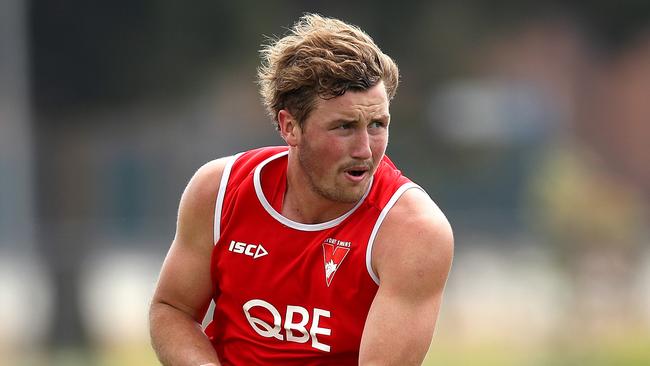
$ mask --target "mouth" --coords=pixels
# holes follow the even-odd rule
[[[363,166],[354,166],[356,167],[351,167],[344,170],[346,177],[354,182],[358,182],[363,180],[368,174],[370,170],[369,167]]]

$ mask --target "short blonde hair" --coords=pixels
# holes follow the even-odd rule
[[[399,72],[396,64],[390,57],[383,53],[370,37],[359,28],[336,19],[323,17],[316,14],[306,14],[299,19],[290,30],[289,34],[264,46],[261,51],[262,63],[258,71],[258,80],[264,105],[277,128],[277,115],[280,110],[287,109],[297,120],[301,127],[314,107],[317,98],[329,99],[342,95],[349,90],[366,90],[383,80],[389,100],[395,95],[399,79]]]

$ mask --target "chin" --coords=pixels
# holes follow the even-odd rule
[[[339,199],[338,201],[346,203],[355,203],[359,201],[364,195],[369,185],[365,184],[359,188],[349,189],[344,191],[340,191]]]
[[[366,186],[362,189],[353,189],[349,188],[345,189],[337,188],[326,190],[317,190],[320,195],[325,198],[331,201],[350,204],[358,202],[363,196],[365,192]]]

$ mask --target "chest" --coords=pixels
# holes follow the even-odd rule
[[[350,221],[331,229],[315,231],[302,231],[284,226],[261,212],[259,216],[249,211],[247,215],[234,215],[224,229],[216,247],[213,265],[218,289],[221,293],[236,293],[243,297],[262,296],[269,298],[276,298],[282,302],[308,302],[314,305],[329,306],[340,301],[354,300],[362,289],[373,290],[375,286],[370,280],[366,267],[367,245],[372,227]]]

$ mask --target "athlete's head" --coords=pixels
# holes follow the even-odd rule
[[[260,90],[264,104],[277,129],[278,126],[278,114],[282,109],[289,111],[301,126],[312,111],[319,98],[327,100],[342,95],[348,90],[357,91],[367,90],[383,81],[388,100],[392,99],[398,86],[399,74],[396,63],[388,56],[382,52],[368,35],[359,28],[336,19],[327,18],[314,14],[306,14],[298,20],[290,30],[289,34],[263,47],[261,51],[262,63],[258,71]]]

